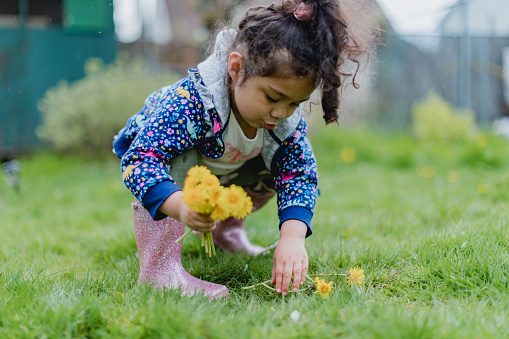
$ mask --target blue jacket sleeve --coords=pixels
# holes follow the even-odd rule
[[[313,216],[318,192],[317,188],[318,184],[317,164],[310,143],[306,136],[306,125],[304,120],[302,119],[295,131],[287,139],[283,141],[280,149],[275,155],[272,167],[272,172],[275,173],[275,187],[277,192],[278,210],[280,220],[279,228],[285,220],[295,219],[304,222],[308,227],[306,237],[310,236],[312,232],[311,220]]]
[[[120,130],[118,134],[114,137],[113,146],[113,152],[121,159],[129,148],[132,142],[145,123],[147,118],[158,108],[160,103],[167,97],[168,92],[178,85],[179,83],[164,87],[152,93],[145,101],[144,107],[134,115],[128,119],[125,127]]]
[[[157,99],[153,97],[149,108],[150,114],[143,113],[144,118],[139,120],[143,124],[131,124],[132,131],[139,128],[134,139],[122,157],[122,175],[125,185],[150,213],[155,220],[162,219],[165,215],[157,211],[161,204],[172,194],[180,189],[175,183],[169,172],[167,165],[170,160],[180,155],[184,150],[193,148],[202,132],[202,125],[199,118],[201,106],[193,83],[189,78],[185,78],[178,85],[157,94]],[[130,134],[128,125],[123,137],[128,140]],[[125,142],[120,139],[117,144],[119,151]],[[132,120],[136,123],[136,117]]]

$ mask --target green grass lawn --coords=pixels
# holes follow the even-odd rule
[[[228,300],[210,302],[204,297],[183,298],[175,291],[160,292],[137,284],[138,262],[130,206],[132,198],[120,179],[118,159],[97,160],[41,154],[22,159],[21,192],[17,195],[2,178],[0,184],[0,338],[106,337],[233,338],[458,338],[509,337],[509,262],[508,218],[509,214],[509,143],[497,137],[483,136],[470,143],[443,145],[421,143],[406,134],[384,135],[358,130],[350,131],[326,128],[312,138],[319,165],[321,193],[314,218],[314,233],[306,242],[310,263],[310,274],[341,273],[357,265],[365,270],[366,280],[362,287],[348,286],[343,276],[332,277],[333,291],[327,300],[309,290],[283,297],[264,287],[246,290],[242,288],[270,279],[273,255],[255,258],[218,252],[216,257],[206,257],[196,236],[184,239],[183,264],[190,273],[202,279],[226,285],[232,294]],[[247,218],[247,229],[253,243],[267,246],[278,239],[276,209],[273,203]],[[301,314],[297,322],[289,318],[293,310]]]

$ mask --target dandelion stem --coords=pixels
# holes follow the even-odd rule
[[[175,241],[176,244],[181,241],[192,232],[192,229],[189,229],[186,233]]]
[[[209,239],[208,243],[209,249],[208,248],[209,253],[209,257],[213,256],[212,255],[212,251],[211,242],[212,242],[210,238],[211,234],[209,232],[208,235],[209,233],[208,239],[209,237],[208,241]]]
[[[275,291],[277,290],[271,287],[265,283],[260,284],[271,290]]]
[[[212,241],[211,242],[212,238],[211,240],[210,237],[212,234],[209,233],[211,232],[207,233],[207,239],[209,240],[209,257],[212,256],[212,245],[210,244]]]
[[[260,283],[245,287],[242,288],[244,289],[250,289],[260,285],[264,285],[270,282],[270,280],[268,280]]]
[[[309,274],[306,276],[311,277],[328,276],[346,276],[346,274],[338,273],[336,274]]]
[[[212,235],[210,232],[211,236],[210,234],[211,241],[211,245],[212,251],[214,256],[216,256],[216,252],[215,247],[212,236]]]

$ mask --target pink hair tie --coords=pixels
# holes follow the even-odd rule
[[[298,4],[298,5],[294,11],[293,13],[294,17],[300,21],[307,21],[312,20],[314,15],[313,11],[306,3],[302,2]]]

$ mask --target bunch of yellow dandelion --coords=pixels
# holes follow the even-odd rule
[[[184,192],[183,200],[190,210],[197,212],[204,215],[210,215],[213,211],[216,205],[217,198],[222,188],[217,177],[210,172],[205,166],[194,166],[188,171],[188,175],[184,183],[183,194]]]
[[[332,290],[332,288],[333,282],[331,281],[327,283],[326,283],[324,279],[319,279],[317,276],[314,281],[314,282],[316,286],[316,291],[313,293],[318,293],[324,298],[328,298],[329,294]]]
[[[183,200],[190,210],[197,212],[204,215],[210,215],[212,219],[218,221],[233,217],[241,219],[245,218],[252,210],[253,205],[251,200],[242,187],[234,185],[227,187],[221,186],[218,178],[214,175],[205,166],[194,166],[188,172],[187,178],[184,183],[183,194],[184,192]],[[202,239],[202,244],[209,255],[215,254],[215,250],[211,233],[205,233]],[[176,244],[193,231],[190,230],[180,238],[176,240]]]
[[[360,286],[361,285],[362,285],[365,279],[364,270],[359,267],[354,267],[347,271],[346,278],[348,284],[352,286],[356,284]]]

